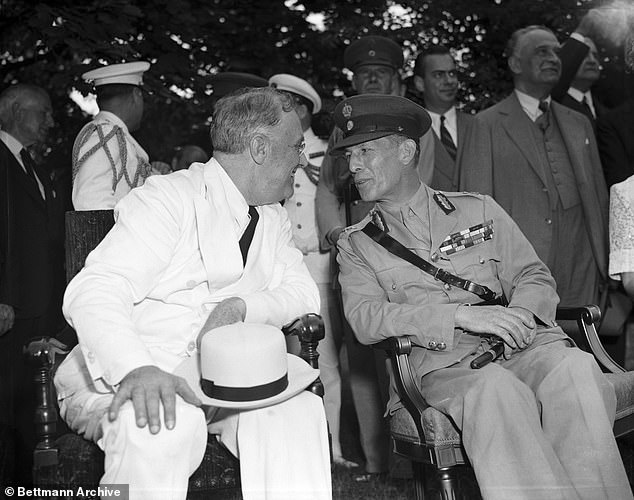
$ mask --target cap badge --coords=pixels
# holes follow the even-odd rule
[[[346,124],[346,127],[348,131],[352,130],[352,129],[354,126],[354,124],[352,120],[348,120]]]
[[[376,54],[375,50],[369,50],[368,55],[371,57],[375,57],[376,55]]]
[[[345,104],[342,109],[342,114],[344,117],[345,118],[350,118],[350,117],[352,113],[352,106],[348,105],[350,104]]]

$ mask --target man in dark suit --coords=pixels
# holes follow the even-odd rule
[[[621,105],[609,111],[597,121],[597,138],[601,160],[607,185],[609,187],[616,183],[623,181],[634,174],[634,97]]]
[[[508,64],[513,74],[515,90],[509,97],[477,115],[475,125],[466,145],[461,172],[461,189],[491,195],[509,213],[532,244],[541,260],[547,264],[555,279],[562,305],[598,303],[600,286],[607,281],[607,223],[608,197],[593,131],[589,121],[582,115],[550,100],[550,91],[559,78],[561,65],[557,55],[559,44],[554,34],[545,27],[531,26],[514,32],[507,48]]]
[[[606,109],[592,92],[592,87],[599,80],[601,69],[597,48],[592,39],[575,32],[562,45],[559,55],[562,65],[561,78],[551,93],[553,99],[570,108],[585,115],[590,121],[596,132],[596,119],[606,113]]]
[[[473,116],[461,112],[456,109],[456,99],[459,83],[455,62],[448,48],[442,45],[433,45],[422,52],[416,57],[414,72],[414,84],[417,90],[423,93],[425,107],[431,116],[434,139],[434,152],[435,156],[434,175],[436,179],[442,178],[446,180],[443,187],[435,186],[440,189],[455,191],[458,187],[458,167],[462,158],[464,140],[473,122]]]
[[[0,96],[0,305],[0,424],[16,428],[16,480],[21,483],[30,481],[30,459],[35,442],[33,432],[34,392],[32,378],[22,352],[23,345],[35,336],[53,336],[63,328],[64,322],[61,312],[61,303],[63,292],[63,214],[47,172],[34,162],[28,148],[44,142],[50,128],[54,125],[50,100],[46,91],[34,85],[18,84],[5,89]]]

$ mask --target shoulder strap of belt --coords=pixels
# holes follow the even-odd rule
[[[370,222],[363,228],[363,232],[391,253],[403,259],[419,268],[426,273],[443,282],[465,290],[478,296],[485,301],[492,300],[496,298],[495,292],[483,285],[477,284],[469,280],[462,279],[435,266],[417,255],[405,247],[399,242],[379,229],[376,225]]]

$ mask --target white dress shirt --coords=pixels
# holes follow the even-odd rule
[[[516,88],[514,91],[519,101],[520,105],[532,121],[538,120],[536,119],[543,114],[539,107],[540,100],[522,92]],[[544,99],[550,106],[551,102],[551,97],[549,96]]]
[[[453,106],[444,114],[445,118],[445,125],[456,147],[458,144],[457,116],[456,108]],[[437,113],[427,110],[430,116],[432,121],[432,127],[434,131],[439,138],[441,137],[440,126],[441,128],[441,115]]]

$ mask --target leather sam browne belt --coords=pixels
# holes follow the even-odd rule
[[[370,222],[361,230],[376,242],[382,246],[391,253],[401,258],[414,265],[426,273],[443,282],[474,294],[481,298],[483,302],[474,305],[507,305],[506,301],[503,295],[499,297],[489,288],[469,280],[463,279],[435,266],[417,255],[405,247],[399,242],[380,229],[374,223]]]

